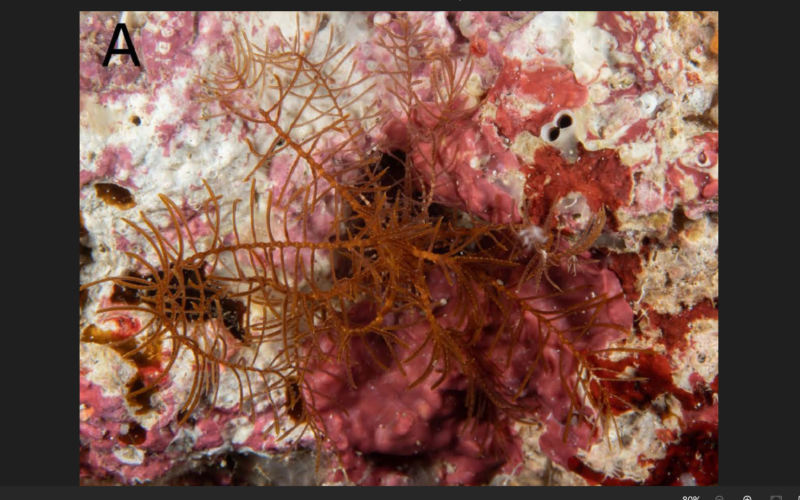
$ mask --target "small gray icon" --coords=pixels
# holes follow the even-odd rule
[[[723,497],[721,495],[717,495],[719,496],[716,496],[715,500],[723,500]]]
[[[745,496],[744,496],[743,500],[752,500],[751,496],[747,495]]]
[[[771,495],[770,498],[770,500],[782,500],[782,496],[780,495]]]

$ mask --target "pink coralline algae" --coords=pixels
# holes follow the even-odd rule
[[[518,59],[509,59],[505,60],[500,73],[488,96],[488,101],[498,106],[494,121],[500,135],[512,140],[523,130],[527,130],[535,136],[539,136],[543,125],[552,120],[558,111],[565,109],[576,109],[586,103],[588,95],[587,88],[576,81],[574,73],[567,67],[546,58],[535,59],[524,65]],[[538,104],[525,116],[521,116],[519,103],[526,101]]]
[[[171,391],[171,386],[182,382],[174,380],[162,385],[160,390],[140,391],[164,374],[160,355],[141,353],[131,358],[133,363],[120,365],[118,374],[106,373],[106,369],[94,369],[83,362],[80,375],[80,392],[81,478],[123,478],[130,483],[149,482],[160,478],[172,470],[191,470],[193,460],[225,451],[241,450],[245,452],[269,454],[285,452],[289,443],[278,443],[267,431],[275,422],[274,416],[269,409],[255,413],[255,419],[244,424],[237,405],[228,409],[217,408],[199,418],[192,418],[182,426],[175,425],[182,402],[175,399],[176,391]],[[108,331],[99,331],[93,326],[84,331],[83,339],[91,345],[120,343],[141,329],[141,324],[119,317],[103,326],[117,325]],[[128,372],[132,375],[125,387],[109,390],[114,384],[108,382],[107,377],[124,377]],[[81,354],[82,361],[92,356],[91,349],[83,349]],[[162,354],[169,356],[168,350]]]
[[[717,483],[718,369],[718,250],[719,162],[716,13],[614,12],[261,13],[126,13],[140,69],[118,57],[107,69],[101,64],[118,16],[107,13],[81,14],[80,95],[81,294],[80,475],[82,483],[279,484],[276,466],[311,451],[316,458],[302,482],[363,485],[598,484],[608,485],[707,484]],[[99,201],[93,187],[100,182],[126,187],[134,198],[141,218]]]
[[[241,438],[241,420],[236,411],[215,411],[198,421],[194,421],[179,428],[174,424],[175,413],[169,410],[175,405],[172,401],[167,401],[161,418],[146,428],[131,420],[129,406],[122,397],[107,397],[102,394],[102,389],[82,376],[80,386],[81,417],[80,432],[82,442],[92,443],[81,447],[80,477],[100,479],[111,477],[125,478],[127,482],[138,483],[156,480],[175,468],[191,468],[190,456],[201,457],[205,454],[214,454],[223,450],[264,453],[280,453],[286,450],[286,444],[276,444],[273,438],[261,438],[274,421],[270,413],[260,414],[247,430],[247,435]]]
[[[131,153],[125,146],[118,147],[109,147],[105,149],[95,161],[95,171],[87,170],[80,171],[80,182],[81,186],[85,185],[97,180],[106,179],[124,179],[119,183],[131,187],[136,187],[130,179],[131,171],[133,167],[131,163]]]
[[[433,462],[436,480],[444,484],[479,484],[500,471],[510,474],[521,462],[519,438],[508,420],[491,415],[484,416],[485,421],[475,422],[466,415],[467,379],[456,369],[442,374],[444,380],[435,390],[425,383],[409,389],[409,381],[418,378],[429,362],[428,352],[403,365],[405,374],[397,367],[384,371],[372,360],[375,355],[391,367],[391,355],[379,342],[359,339],[348,354],[354,359],[352,375],[355,388],[349,385],[345,366],[333,363],[313,368],[306,401],[312,401],[343,462],[348,476],[358,484],[384,484],[384,468],[370,463],[369,458],[393,457],[393,465],[403,464],[403,459],[415,458]],[[596,438],[587,423],[575,424],[563,443],[565,424],[573,415],[570,409],[570,397],[563,384],[574,384],[579,363],[556,335],[545,335],[536,317],[527,312],[515,311],[512,323],[523,315],[519,337],[515,339],[494,336],[503,320],[498,309],[483,300],[482,305],[490,319],[485,326],[487,334],[472,349],[493,353],[488,360],[506,369],[491,376],[509,399],[519,393],[519,402],[541,420],[551,422],[541,439],[542,449],[555,461],[566,467],[568,459],[580,449],[586,449]],[[632,325],[632,312],[625,300],[617,299],[602,307],[597,316],[591,309],[571,317],[556,318],[551,326],[572,333],[567,336],[577,352],[601,351],[625,335],[618,329],[590,326],[590,318],[600,324]],[[542,296],[551,298],[532,298],[527,301],[536,310],[564,310],[575,304],[584,304],[587,296],[621,297],[619,281],[613,273],[600,267],[593,267],[577,277],[558,272],[553,280],[565,288],[580,290],[570,294],[553,296],[554,288],[548,288]],[[444,328],[452,327],[456,310],[455,291],[448,287],[441,273],[431,273],[432,289],[440,291],[434,297],[444,305],[436,309],[437,319]],[[416,324],[399,330],[397,334],[408,345],[420,345],[429,333],[429,328],[411,318],[394,317],[386,319],[391,325]],[[354,321],[369,322],[370,310],[363,308],[354,312]],[[537,297],[530,282],[515,293],[522,297]],[[544,360],[529,374],[533,360],[541,355]],[[393,477],[411,481],[395,470]],[[571,374],[565,381],[558,372]],[[580,334],[583,325],[589,331]],[[325,346],[333,354],[333,346]],[[399,352],[401,358],[410,353]]]

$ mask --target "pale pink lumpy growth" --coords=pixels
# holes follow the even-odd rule
[[[432,168],[429,161],[432,157],[432,144],[422,142],[411,156],[414,166],[433,189],[435,201],[460,208],[486,220],[498,223],[521,222],[521,217],[518,207],[521,203],[525,178],[519,173],[520,165],[515,155],[502,145],[493,128],[489,126],[482,126],[475,122],[469,122],[465,127],[445,137],[440,146],[438,160]]]
[[[567,443],[563,442],[564,425],[569,417],[570,399],[558,374],[560,370],[567,374],[566,381],[574,385],[578,368],[577,361],[571,352],[563,346],[557,335],[553,334],[546,341],[543,355],[519,401],[536,408],[535,412],[539,420],[548,422],[547,431],[540,440],[541,447],[556,462],[566,466],[569,458],[575,455],[579,448],[586,449],[594,440],[588,424],[576,425],[573,421]],[[602,296],[618,298],[603,306],[592,324],[611,324],[626,328],[632,327],[633,311],[623,295],[619,279],[611,270],[595,265],[584,265],[575,277],[561,269],[550,269],[551,278],[564,290],[582,288],[557,297],[527,301],[538,310],[563,309],[590,299]],[[608,348],[612,343],[625,337],[625,333],[616,329],[603,327],[590,327],[585,335],[580,335],[582,327],[588,324],[596,310],[588,307],[585,311],[552,321],[553,326],[561,330],[577,351],[586,353]],[[540,329],[539,321],[530,313],[525,313],[526,326],[522,331],[519,344],[514,346],[511,367],[503,373],[502,386],[517,388],[529,370],[532,359],[540,349],[539,336],[547,334]],[[502,339],[495,351],[495,362],[504,362],[509,346],[507,339]],[[534,296],[534,284],[530,280],[520,288],[519,297]],[[555,291],[549,284],[543,285],[536,295],[549,294]]]
[[[710,132],[694,137],[690,145],[679,160],[669,163],[667,170],[667,179],[673,189],[670,193],[673,197],[680,197],[685,207],[685,213],[689,218],[698,219],[705,213],[718,211],[718,175],[715,170],[718,166],[718,133]]]
[[[114,477],[126,483],[148,482],[159,478],[176,466],[185,465],[190,454],[211,452],[227,443],[235,450],[281,453],[291,446],[290,442],[276,442],[274,433],[267,432],[274,422],[272,410],[258,412],[254,423],[238,412],[238,405],[230,409],[215,408],[210,412],[200,411],[196,420],[192,419],[181,428],[176,425],[176,414],[183,402],[174,395],[169,383],[162,385],[158,393],[162,401],[151,410],[157,412],[158,418],[148,429],[141,429],[133,415],[137,409],[129,406],[123,398],[104,396],[101,387],[93,383],[82,373],[80,379],[80,437],[81,445],[80,476],[97,478]],[[126,441],[136,427],[139,431],[137,442]]]
[[[175,454],[164,453],[171,441],[171,431],[164,424],[147,431],[145,441],[136,446],[135,450],[126,449],[129,445],[120,442],[119,438],[129,433],[122,431],[123,427],[130,427],[134,421],[130,417],[122,397],[103,397],[102,389],[81,375],[80,384],[81,419],[80,426],[81,454],[81,477],[104,477],[114,474],[126,481],[139,482],[155,479],[170,470]],[[128,451],[129,458],[120,458],[123,451]]]
[[[434,145],[423,138],[412,147],[409,158],[421,181],[433,190],[434,200],[438,203],[458,208],[490,222],[500,223],[521,222],[520,208],[524,195],[525,178],[521,171],[521,166],[515,154],[504,145],[493,126],[480,123],[476,117],[464,119],[453,130],[439,138],[437,145],[437,156],[431,166]],[[403,119],[398,118],[388,121],[381,131],[386,143],[396,145],[407,145],[411,139]],[[416,127],[425,128],[435,125],[433,116],[424,110],[416,110],[412,118]]]
[[[363,485],[386,484],[406,484],[411,480],[391,468],[380,464],[380,459],[391,458],[394,463],[404,463],[403,459],[420,458],[433,464],[437,480],[446,484],[475,484],[488,480],[495,471],[506,465],[508,471],[520,461],[519,444],[510,429],[497,429],[504,443],[497,442],[497,436],[490,435],[482,447],[482,440],[490,430],[486,424],[480,422],[472,432],[467,432],[464,399],[467,381],[455,371],[448,373],[444,381],[436,390],[429,387],[441,374],[435,373],[422,384],[410,389],[409,384],[423,373],[429,361],[430,349],[405,365],[405,376],[394,364],[387,372],[377,368],[366,347],[388,364],[392,358],[382,342],[366,338],[354,340],[350,352],[355,389],[348,387],[346,370],[342,364],[327,364],[310,374],[308,379],[310,390],[304,395],[316,408],[326,432],[339,454],[350,480]],[[422,323],[398,332],[400,339],[417,347],[425,338],[427,327]],[[399,357],[408,357],[411,350],[400,350]],[[508,454],[508,464],[502,453],[501,445]]]
[[[411,149],[410,158],[415,170],[426,184],[432,187],[436,202],[462,209],[477,217],[496,223],[522,222],[520,211],[524,203],[527,178],[520,160],[510,146],[522,131],[538,137],[544,124],[549,123],[560,111],[578,109],[587,102],[588,89],[579,83],[570,69],[544,56],[523,62],[514,58],[505,58],[499,54],[488,62],[484,58],[475,68],[495,67],[494,76],[478,70],[475,74],[484,86],[490,85],[484,104],[465,116],[458,116],[453,110],[465,112],[467,107],[466,98],[450,104],[450,115],[443,119],[438,105],[434,103],[436,94],[424,84],[415,89],[420,101],[407,117],[397,109],[394,118],[381,128],[388,144]],[[480,31],[483,21],[461,16],[462,29],[474,34]],[[424,81],[431,69],[423,67],[419,79]],[[522,101],[529,104],[527,111],[520,108]],[[496,52],[503,44],[488,46]],[[391,96],[387,96],[387,102],[393,102]]]
[[[476,484],[488,479],[501,468],[509,473],[521,458],[519,443],[509,423],[503,419],[496,433],[481,447],[481,440],[489,430],[488,424],[480,423],[472,433],[466,430],[465,397],[469,382],[457,366],[445,374],[443,383],[434,389],[430,388],[441,375],[440,366],[421,384],[409,389],[409,385],[425,371],[431,356],[431,347],[424,349],[420,355],[403,365],[405,375],[401,372],[384,343],[374,336],[353,339],[349,352],[354,388],[349,387],[347,370],[342,363],[323,364],[308,375],[309,389],[305,395],[317,410],[322,424],[342,458],[350,480],[363,484],[380,484],[382,468],[370,463],[371,456],[421,457],[441,465],[436,470],[440,481],[447,484]],[[543,357],[519,399],[539,420],[550,422],[540,444],[553,459],[562,465],[581,448],[586,449],[595,438],[588,425],[573,425],[567,444],[561,443],[570,400],[559,375],[559,365],[568,382],[576,380],[577,361],[553,333],[546,341]],[[520,338],[513,346],[507,332],[498,341],[490,359],[502,370],[495,380],[486,379],[509,399],[517,392],[540,348],[540,324],[533,315],[526,313]],[[619,281],[611,271],[596,265],[587,265],[578,276],[551,269],[553,279],[564,289],[586,287],[554,298],[529,300],[530,304],[540,310],[562,310],[595,296],[614,296],[622,291]],[[594,309],[551,321],[581,351],[604,349],[625,334],[611,328],[591,327],[579,338],[579,327],[586,324]],[[464,325],[455,323],[457,291],[449,286],[437,269],[429,277],[433,300],[441,300],[442,305],[433,311],[442,328],[463,329]],[[387,318],[387,326],[414,323],[397,331],[398,337],[412,347],[406,349],[396,347],[396,358],[405,359],[424,342],[430,331],[428,322],[407,316]],[[633,313],[626,301],[620,298],[602,307],[595,323],[611,323],[630,327]],[[487,353],[503,318],[482,295],[478,294],[489,319],[483,336],[474,350]],[[367,322],[375,315],[367,304],[354,309],[352,322]],[[531,282],[520,287],[520,296],[533,296]],[[335,355],[336,348],[329,341],[322,343],[322,348]],[[373,356],[391,368],[383,370],[378,367]],[[553,292],[551,287],[543,285],[538,295]],[[505,370],[509,350],[512,354],[510,365]],[[443,464],[457,465],[454,469]]]
[[[269,431],[275,420],[271,406],[259,410],[252,421],[248,407],[242,412],[238,401],[230,407],[223,407],[222,401],[209,410],[205,401],[182,427],[177,426],[178,415],[188,396],[188,387],[175,377],[192,377],[173,369],[149,396],[132,398],[115,395],[91,380],[94,364],[90,361],[82,364],[80,376],[80,477],[105,478],[111,477],[128,484],[157,480],[173,468],[188,464],[189,457],[194,454],[215,453],[219,447],[228,446],[233,450],[277,453],[285,451],[292,443],[288,441],[276,442],[274,431]],[[126,385],[127,391],[142,388],[156,381],[170,356],[171,346],[167,342],[161,355],[161,361],[152,365],[135,365],[137,372],[131,379],[116,382]],[[140,329],[140,322],[120,316],[103,323],[104,328],[117,322],[117,328],[111,330],[111,340],[122,340]],[[241,349],[228,337],[229,355],[234,358]],[[230,376],[226,367],[220,367],[221,377]],[[115,306],[105,298],[99,307]],[[309,445],[311,438],[307,436],[302,444]],[[133,385],[135,378],[140,378],[141,384]]]
[[[131,178],[135,173],[130,150],[124,145],[118,146],[109,146],[102,150],[95,161],[93,169],[83,168],[80,171],[80,187],[97,180],[115,179],[117,183],[128,187],[135,188],[136,186]]]

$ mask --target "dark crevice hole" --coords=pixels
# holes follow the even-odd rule
[[[398,194],[403,188],[404,181],[406,176],[406,153],[400,150],[396,150],[382,155],[377,167],[376,175],[381,175],[380,179],[380,183],[382,187],[388,188],[387,197],[387,201],[392,202],[395,200]]]
[[[124,210],[133,208],[136,204],[133,196],[127,188],[111,183],[99,183],[94,185],[97,196],[105,203],[111,206]]]
[[[178,317],[177,313],[183,312],[189,322],[202,321],[214,318],[222,318],[224,325],[237,340],[244,340],[246,333],[244,321],[247,310],[246,304],[241,301],[224,297],[224,290],[207,283],[204,269],[183,269],[180,282],[176,275],[171,272],[168,285],[172,294],[177,294],[173,298],[175,303],[175,310],[169,309],[165,313],[171,320]],[[156,294],[155,288],[139,289],[125,286],[115,283],[110,301],[130,305],[138,305],[144,302],[149,305]],[[128,277],[153,283],[157,281],[152,275],[145,276],[129,272]],[[158,271],[158,281],[164,280],[165,276],[163,271]],[[178,295],[182,281],[183,293]]]
[[[147,431],[142,426],[135,422],[130,422],[128,425],[128,432],[125,434],[121,434],[118,438],[119,442],[126,445],[139,445],[145,443],[147,436]]]
[[[146,292],[138,290],[134,288],[125,287],[115,283],[113,287],[111,296],[110,297],[111,302],[122,303],[128,305],[139,305],[142,301],[142,297]],[[130,273],[126,276],[141,279],[147,279],[143,276],[134,273]]]
[[[136,413],[138,416],[146,413],[153,409],[151,397],[158,389],[157,385],[141,393],[133,395],[131,394],[146,387],[140,375],[138,375],[127,385],[129,394],[126,398],[127,401],[130,406],[137,408]]]
[[[286,402],[288,415],[296,422],[300,422],[303,420],[304,410],[301,388],[298,381],[295,377],[290,377],[287,381],[285,391],[286,389]]]
[[[92,249],[88,245],[88,236],[89,234],[86,228],[85,229],[82,213],[80,215],[80,232],[79,236],[80,248],[80,266],[81,268],[85,265],[89,264],[93,262]]]
[[[116,336],[114,331],[104,330],[93,324],[86,327],[81,334],[81,341],[84,342],[106,345],[119,354],[134,363],[137,368],[159,368],[161,365],[161,342],[157,341],[152,343],[146,347],[132,354],[130,353],[137,347],[137,343],[134,338],[121,339]]]
[[[673,227],[676,233],[681,233],[689,219],[685,214],[683,207],[679,206],[673,212]]]
[[[240,341],[244,340],[246,334],[243,325],[243,320],[245,316],[247,307],[242,301],[226,298],[219,301],[222,311],[222,317],[225,327],[229,330],[233,337]],[[216,317],[216,303],[212,307],[212,317]]]
[[[320,32],[325,29],[325,27],[329,24],[330,18],[328,14],[323,14],[320,19],[318,30],[318,32]]]

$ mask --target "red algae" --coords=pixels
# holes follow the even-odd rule
[[[660,396],[666,394],[672,395],[681,402],[684,414],[682,418],[688,421],[707,418],[700,410],[715,407],[714,395],[717,390],[697,377],[693,392],[686,391],[676,386],[672,379],[674,369],[669,359],[661,354],[640,354],[617,361],[602,359],[596,360],[596,364],[612,373],[620,373],[631,367],[634,371],[633,377],[644,379],[627,382],[611,381],[602,382],[608,391],[617,397],[611,404],[618,415],[632,410],[646,410]]]
[[[636,19],[628,13],[604,11],[598,13],[596,24],[611,34],[617,42],[617,50],[632,55],[632,62],[618,62],[619,68],[631,71],[636,77],[637,84],[624,89],[612,90],[608,100],[610,102],[625,95],[634,95],[641,94],[655,88],[661,83],[670,91],[671,77],[679,73],[682,68],[682,61],[677,58],[665,61],[656,71],[650,71],[645,57],[649,56],[649,51],[635,50],[635,43],[641,43],[646,47],[653,42],[654,35],[664,28],[658,29],[656,17],[646,12],[640,19]]]
[[[570,457],[568,465],[568,470],[577,474],[586,479],[588,483],[592,485],[615,486],[632,486],[641,484],[629,479],[621,479],[607,476],[587,466],[577,457]]]
[[[354,341],[349,353],[354,363],[352,374],[355,387],[350,387],[346,382],[345,368],[339,364],[326,364],[312,370],[307,378],[310,391],[305,392],[304,397],[315,409],[350,480],[361,485],[385,484],[385,473],[394,468],[394,479],[402,484],[408,480],[405,474],[398,474],[396,466],[409,467],[415,463],[426,462],[433,464],[439,482],[446,484],[482,484],[500,469],[511,471],[521,460],[520,443],[507,419],[497,422],[474,420],[467,414],[465,403],[466,390],[465,379],[455,371],[447,375],[446,381],[435,390],[425,383],[409,389],[409,382],[425,371],[429,355],[419,356],[404,365],[403,371],[390,363],[391,359],[381,340],[365,337]],[[398,331],[398,335],[408,343],[427,334],[425,328],[420,325]],[[392,366],[388,371],[376,366],[375,355],[385,364]],[[380,464],[388,461],[394,465],[390,468]]]
[[[588,95],[587,89],[576,81],[574,72],[554,61],[539,59],[524,65],[517,59],[506,60],[494,86],[488,94],[487,101],[497,105],[496,119],[492,120],[496,124],[501,135],[512,140],[523,130],[527,130],[535,136],[539,136],[542,126],[551,121],[561,109],[576,109],[586,103]],[[517,101],[507,99],[511,97],[538,103],[541,110],[534,110],[525,115],[521,114]]]
[[[613,271],[620,280],[626,298],[630,303],[638,300],[641,295],[641,291],[638,286],[639,276],[642,271],[642,259],[639,254],[633,253],[626,253],[620,254],[612,253],[608,255],[608,263],[609,269]]]
[[[530,217],[533,222],[539,224],[543,221],[551,204],[555,202],[562,196],[574,191],[582,193],[593,212],[597,212],[605,207],[612,210],[631,204],[633,182],[631,170],[621,163],[618,152],[614,150],[587,151],[579,143],[577,148],[578,160],[573,164],[563,158],[560,151],[552,147],[544,147],[537,150],[533,164],[522,167],[522,172],[527,175],[526,189],[531,199],[531,208]]]
[[[442,484],[479,484],[497,470],[511,471],[521,462],[521,443],[513,431],[512,421],[506,418],[482,420],[468,415],[465,405],[466,378],[456,368],[443,373],[444,382],[436,388],[423,384],[408,389],[408,383],[425,370],[430,356],[429,349],[403,365],[403,372],[391,363],[391,356],[379,339],[364,337],[353,342],[348,355],[353,363],[352,374],[354,387],[348,385],[345,367],[331,362],[312,369],[307,377],[309,388],[303,396],[318,413],[318,417],[343,463],[349,479],[359,484],[380,484],[371,456],[415,457],[432,463],[459,464],[454,468],[438,469]],[[519,400],[520,404],[552,427],[542,439],[542,447],[562,464],[579,449],[587,449],[596,438],[587,423],[572,426],[567,445],[561,444],[565,422],[572,417],[559,370],[564,370],[572,380],[578,361],[563,346],[556,335],[548,336],[545,345],[541,345],[540,324],[533,316],[525,316],[518,340],[491,335],[502,321],[494,312],[485,327],[486,333],[473,349],[491,354],[485,361],[498,368],[496,387],[502,393],[511,388],[506,397],[511,398],[528,371],[537,352],[543,351],[543,362],[530,375]],[[577,291],[546,299],[530,299],[531,306],[541,310],[561,310],[583,302],[588,294],[615,296],[621,289],[612,272],[587,266],[585,272],[574,277],[560,270],[554,270],[553,279],[563,287]],[[617,330],[599,327],[590,328],[586,335],[568,334],[575,349],[581,352],[602,350],[624,334]],[[601,324],[631,325],[633,313],[626,301],[621,298],[607,304],[594,320]],[[438,321],[446,328],[452,321],[455,305],[453,291],[444,287],[434,293],[436,298],[442,296],[446,305],[436,310]],[[429,333],[424,323],[396,330],[397,336],[409,345],[416,345]],[[576,333],[590,315],[586,313],[553,320],[552,327]],[[367,322],[372,315],[369,308],[362,308],[358,314],[366,314],[357,323]],[[521,296],[532,296],[532,284],[528,283],[519,292]],[[393,355],[403,359],[403,349]],[[377,362],[389,366],[388,370],[378,367]],[[400,325],[410,320],[397,318]],[[336,359],[336,351],[329,351],[329,355]]]
[[[684,430],[680,441],[669,446],[666,458],[656,461],[649,477],[645,484],[650,485],[684,485],[682,477],[685,473],[690,473],[697,486],[706,486],[718,484],[718,427],[716,423],[699,421],[690,425]]]
[[[676,387],[672,379],[673,369],[667,357],[659,354],[646,355],[640,354],[615,362],[600,359],[597,364],[618,373],[628,367],[635,369],[633,376],[644,379],[635,381],[607,383],[607,388],[616,398],[612,404],[616,413],[621,414],[631,410],[646,411],[661,395],[669,395],[679,400],[683,409],[681,415],[675,415],[681,422],[680,440],[676,441],[676,432],[663,429],[658,433],[659,439],[668,444],[666,456],[660,460],[639,459],[650,468],[650,476],[643,483],[607,477],[587,466],[576,457],[569,459],[569,469],[583,477],[592,484],[613,485],[683,485],[681,477],[684,473],[690,473],[698,485],[714,485],[718,480],[718,409],[716,401],[718,378],[708,385],[698,377],[692,377],[696,383],[692,393]],[[664,418],[672,415],[664,406]]]
[[[647,485],[649,486],[684,485],[684,478],[687,473],[691,475],[696,485],[701,486],[714,485],[718,483],[718,424],[707,422],[696,422],[689,426],[683,433],[680,441],[669,445],[665,457],[654,461],[646,460],[642,463],[650,467],[650,475],[645,481],[641,482],[607,476],[587,466],[577,457],[570,458],[568,469],[584,478],[592,485],[619,486]]]
[[[436,179],[433,189],[437,202],[461,209],[492,222],[501,223],[518,222],[522,220],[517,206],[520,190],[517,185],[520,181],[514,174],[520,172],[520,165],[515,155],[503,146],[492,127],[480,124],[474,119],[463,124],[463,128],[457,129],[443,137],[437,147],[437,160],[432,167],[428,162],[434,147],[430,142],[420,142],[410,156],[414,167],[429,184],[432,178]],[[485,159],[484,163],[476,169],[473,164],[481,158]]]
[[[707,318],[716,320],[719,316],[718,308],[708,299],[706,299],[693,306],[686,308],[678,314],[661,314],[651,310],[647,311],[652,326],[661,330],[664,344],[669,352],[676,350],[684,350],[687,346],[686,334],[691,330],[691,323],[697,320]]]

